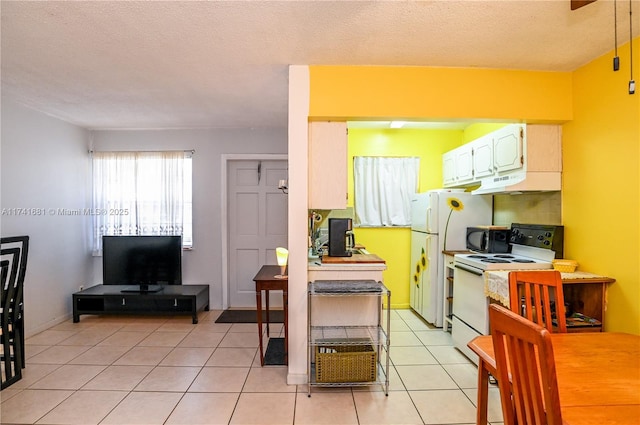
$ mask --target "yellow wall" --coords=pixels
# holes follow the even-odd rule
[[[571,92],[571,73],[451,68],[360,66],[310,66],[310,120],[388,119],[386,118],[445,120],[476,118],[490,121],[563,122],[572,118]]]
[[[464,142],[466,143],[472,141],[501,128],[506,124],[486,123],[478,123],[468,126],[464,131]]]
[[[617,73],[611,70],[612,53],[606,54],[574,72],[574,120],[563,126],[563,220],[565,227],[565,257],[578,260],[580,269],[614,277],[617,281],[608,289],[608,307],[605,326],[608,331],[621,331],[640,334],[640,251],[639,208],[640,186],[639,161],[640,139],[640,91],[633,95],[628,95],[629,67],[629,45],[619,48],[621,68]],[[640,57],[640,38],[634,41],[634,57]],[[640,80],[636,72],[635,81]]]
[[[353,164],[353,156],[420,156],[420,171],[419,192],[442,187],[442,154],[458,146],[463,143],[463,132],[459,130],[435,130],[413,129],[400,130],[392,129],[353,129],[349,130],[348,155],[348,164]],[[410,250],[410,228],[355,228],[356,240],[370,251],[385,259],[388,268],[383,275],[385,283],[392,292],[392,308],[409,308]],[[353,206],[353,166],[348,166],[349,190],[349,203]]]

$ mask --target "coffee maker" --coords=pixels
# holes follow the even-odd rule
[[[351,248],[355,247],[355,238],[352,229],[352,219],[348,218],[329,218],[328,223],[329,237],[328,242],[329,246],[328,255],[332,257],[348,257],[352,256]]]

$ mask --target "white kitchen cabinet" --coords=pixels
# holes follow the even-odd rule
[[[473,167],[474,179],[477,179],[493,175],[494,171],[494,162],[493,158],[494,148],[493,137],[486,135],[471,142],[473,153]]]
[[[477,180],[482,184],[479,188],[471,193],[480,194],[517,193],[527,191],[558,191],[562,189],[561,180],[562,165],[561,146],[561,127],[557,125],[526,125],[524,138],[517,136],[514,131],[510,134],[498,133],[498,137],[494,137],[494,174]],[[496,152],[497,146],[500,146],[501,152]],[[520,125],[513,125],[514,129]],[[496,145],[496,140],[500,142]]]
[[[525,161],[523,148],[525,143],[524,130],[524,126],[520,125],[508,125],[490,134],[493,140],[494,174],[503,173],[523,168]]]
[[[533,190],[561,190],[562,159],[561,154],[561,127],[557,125],[535,125],[511,124],[453,150],[443,154],[443,186],[448,187],[460,187],[481,184],[480,189],[473,192],[475,194]],[[468,178],[465,160],[460,165],[454,164],[455,176],[445,174],[445,163],[466,157],[463,152],[471,151],[472,165],[472,177]]]
[[[453,150],[443,154],[443,184],[445,187],[455,185],[456,181],[456,171],[455,158],[456,152]]]
[[[453,187],[463,185],[474,181],[473,166],[473,156],[472,145],[466,144],[444,154],[443,155],[443,183],[444,187]]]
[[[309,127],[309,169],[308,173],[309,182],[308,186],[309,190],[308,209],[346,209],[347,205],[347,129],[346,122],[310,122]]]
[[[455,150],[456,154],[455,156],[456,164],[456,176],[457,184],[463,184],[474,181],[473,168],[473,152],[472,145],[466,144]]]

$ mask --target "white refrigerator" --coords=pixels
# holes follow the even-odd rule
[[[438,327],[443,326],[444,271],[443,250],[466,250],[466,227],[492,224],[492,195],[474,195],[461,189],[439,189],[417,194],[412,201],[411,248],[410,297],[410,306],[428,322]],[[446,249],[445,246],[445,229],[446,231]]]

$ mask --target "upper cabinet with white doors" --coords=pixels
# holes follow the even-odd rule
[[[452,182],[451,177],[443,178],[444,187],[467,186],[481,184],[480,188],[473,193],[499,193],[513,191],[540,190],[561,190],[561,128],[557,125],[534,125],[512,124],[488,134],[443,155],[443,168],[451,156],[457,159],[458,155],[450,153],[460,150],[465,153],[470,149],[472,153],[473,177],[469,180],[467,176],[459,176]],[[462,167],[453,167],[457,170],[465,169],[466,165]]]
[[[443,154],[443,183],[445,187],[453,187],[474,182],[473,146],[469,143]]]
[[[523,152],[525,141],[525,130],[523,125],[508,125],[504,127],[469,143],[464,146],[471,145],[473,153],[473,173],[476,181],[481,178],[491,176],[497,173],[502,173],[524,168],[524,157]]]
[[[455,154],[455,150],[451,150],[443,154],[442,158],[443,162],[442,170],[443,174],[443,184],[445,187],[454,186],[456,182],[456,169]]]
[[[308,188],[309,192],[308,209],[347,209],[347,122],[309,122],[309,168],[308,175],[309,181]]]
[[[471,144],[466,144],[453,151],[454,175],[456,185],[464,184],[472,182],[474,178],[473,167],[473,148]]]

